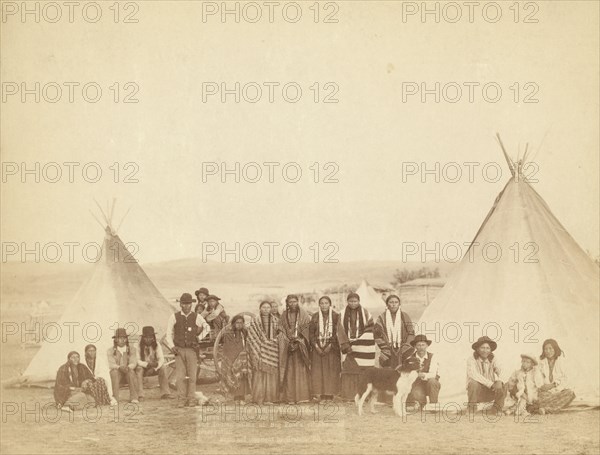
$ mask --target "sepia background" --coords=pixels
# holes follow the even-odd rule
[[[95,24],[84,20],[79,6],[71,23],[65,5],[57,23],[20,14],[21,2],[2,2],[0,137],[2,161],[2,321],[29,322],[40,300],[47,303],[43,321],[57,321],[93,266],[80,245],[102,242],[103,231],[94,218],[117,198],[113,223],[150,278],[175,309],[179,295],[206,286],[221,297],[230,314],[254,308],[263,297],[278,301],[290,291],[315,298],[327,291],[343,303],[343,293],[367,279],[382,295],[395,289],[403,296],[403,308],[416,320],[444,284],[455,263],[439,255],[405,257],[407,244],[418,244],[422,249],[470,242],[511,174],[494,135],[498,132],[511,158],[522,157],[527,146],[537,181],[532,184],[570,234],[597,264],[600,254],[599,5],[592,1],[497,2],[502,16],[495,22],[481,12],[490,2],[479,2],[470,21],[466,4],[458,1],[462,17],[452,24],[449,2],[362,1],[296,2],[303,15],[295,24],[282,16],[283,1],[270,22],[265,2],[257,2],[263,15],[256,23],[221,15],[222,2],[152,1],[98,3],[103,16]],[[98,425],[49,424],[12,419],[3,424],[2,452],[39,452],[44,441],[46,453],[122,452],[125,443],[144,453],[197,450],[198,444],[219,438],[205,448],[227,452],[243,438],[248,453],[283,450],[340,453],[398,450],[397,427],[416,437],[401,439],[407,452],[478,453],[481,449],[472,436],[491,427],[488,422],[395,423],[390,412],[360,420],[352,406],[342,408],[335,426],[309,419],[298,425],[278,421],[280,431],[270,438],[250,427],[202,424],[199,414],[184,418],[167,404],[153,400],[117,430],[105,415]],[[502,441],[486,446],[490,453],[524,452],[596,453],[600,447],[599,414],[596,410],[557,416],[532,427],[506,420],[494,428]],[[277,250],[272,264],[264,257],[256,264],[216,254],[203,259],[203,244],[223,244],[233,249],[235,243],[294,242],[301,246],[302,258],[293,264]],[[226,167],[265,162],[278,163],[272,184],[265,173],[257,183],[202,175],[202,163],[226,163]],[[2,343],[2,381],[22,372],[35,352],[12,339]],[[206,94],[207,84],[233,89],[236,83],[262,86],[262,97],[255,103]],[[69,182],[67,166],[56,184],[20,170],[67,162],[76,164],[73,182]],[[463,88],[459,101],[404,93],[407,87],[434,86]],[[72,261],[65,246],[58,262],[21,251],[54,243],[76,242]],[[41,90],[21,98],[21,83],[62,86],[60,101],[48,102]],[[399,289],[396,270],[418,274],[423,267],[440,275]],[[52,400],[49,391],[22,389],[9,391],[11,401]],[[287,163],[296,163],[304,171],[298,183],[285,182],[280,169]],[[302,94],[297,103],[285,102],[281,87],[289,82],[301,86]],[[85,101],[81,87],[92,82],[103,90],[97,103]],[[103,170],[97,183],[87,182],[80,170],[91,163]],[[498,102],[486,101],[481,90],[488,83],[502,88]],[[503,171],[500,177],[480,171],[488,163]],[[265,83],[278,83],[270,103]],[[162,427],[170,437],[146,438]],[[478,84],[471,103],[465,84]],[[423,8],[439,8],[440,16],[421,14]],[[226,2],[226,7],[243,9],[247,2]],[[28,2],[28,7],[43,9],[48,2]],[[73,103],[64,83],[75,84]],[[448,167],[448,176],[425,172]],[[456,165],[462,170],[462,177],[452,182]],[[465,162],[476,166],[472,180]],[[323,182],[333,169],[335,182]],[[371,308],[376,317],[384,306]],[[34,435],[23,442],[21,433]],[[315,162],[320,172],[315,183]]]

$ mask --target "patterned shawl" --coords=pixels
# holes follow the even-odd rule
[[[374,325],[372,317],[366,309],[359,305],[356,311],[356,338],[350,338],[351,334],[350,326],[351,320],[350,316],[352,311],[347,305],[344,310],[343,315],[344,329],[349,339],[352,348],[352,352],[348,354],[348,359],[353,359],[359,367],[363,367],[374,366],[376,353],[375,346],[375,342],[373,334]]]
[[[274,315],[270,314],[267,326],[263,326],[262,316],[253,319],[248,330],[248,345],[252,363],[253,369],[271,373],[277,373],[279,365],[279,355],[278,348],[277,333],[279,326],[279,319]]]

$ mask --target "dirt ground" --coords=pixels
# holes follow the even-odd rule
[[[122,403],[116,408],[105,407],[58,414],[53,406],[52,389],[2,389],[2,430],[0,450],[1,454],[29,454],[34,453],[57,454],[106,453],[110,454],[133,453],[149,454],[168,453],[324,453],[333,454],[364,453],[403,453],[520,454],[530,453],[575,454],[600,454],[600,410],[571,412],[518,422],[512,417],[502,417],[496,422],[487,421],[481,411],[472,418],[465,414],[442,413],[410,415],[404,419],[395,416],[389,406],[377,405],[378,413],[358,417],[353,403],[306,404],[299,406],[253,406],[236,407],[230,402],[224,402],[215,384],[197,387],[216,404],[192,408],[176,408],[174,400],[160,400],[158,388],[147,389],[145,401],[136,406],[126,403],[128,393],[125,388],[121,392]],[[4,345],[2,358],[3,370],[24,368],[37,350]]]

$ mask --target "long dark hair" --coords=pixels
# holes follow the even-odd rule
[[[140,355],[140,359],[145,362],[145,349],[143,349],[147,346],[151,347],[156,351],[158,346],[157,345],[156,335],[153,335],[153,341],[148,345],[145,344],[144,338],[146,337],[142,336],[141,335],[139,345]]]
[[[116,357],[117,349],[117,339],[116,337],[113,341],[113,355],[115,355]],[[125,344],[126,348],[126,352],[129,356],[130,352],[130,348],[129,341],[128,337],[125,338],[126,340]]]
[[[556,340],[552,339],[548,339],[543,342],[542,348],[542,352],[540,356],[540,360],[541,359],[547,358],[544,351],[546,345],[550,344],[553,348],[555,353],[554,358],[555,359],[564,354],[564,353],[560,348]]]
[[[90,348],[95,348],[93,349],[97,351],[96,347],[92,344],[87,344],[84,349],[84,353],[85,361],[87,365],[92,372],[93,373],[95,372],[96,358],[96,357],[90,360],[88,358],[87,353]]]

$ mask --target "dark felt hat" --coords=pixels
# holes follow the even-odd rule
[[[497,346],[497,343],[486,336],[484,336],[479,338],[476,342],[472,344],[472,349],[476,351],[481,345],[486,343],[490,346],[491,350],[492,351],[496,350]]]
[[[208,289],[204,287],[202,287],[195,291],[195,295],[198,296],[198,294],[202,293],[208,296],[210,294]]]
[[[142,336],[152,336],[156,335],[156,332],[155,332],[153,327],[151,326],[144,326],[142,329]]]
[[[433,341],[427,339],[426,335],[418,334],[420,335],[416,335],[415,337],[410,343],[411,346],[415,347],[417,342],[426,342],[429,347]]]
[[[190,304],[196,301],[196,300],[192,298],[191,294],[187,293],[183,293],[180,298],[179,301],[180,304]]]
[[[208,295],[207,300],[217,300],[217,301],[221,300],[220,298],[215,295]]]
[[[115,335],[111,338],[116,338],[123,337],[127,338],[128,336],[125,328],[117,328],[115,331]]]

